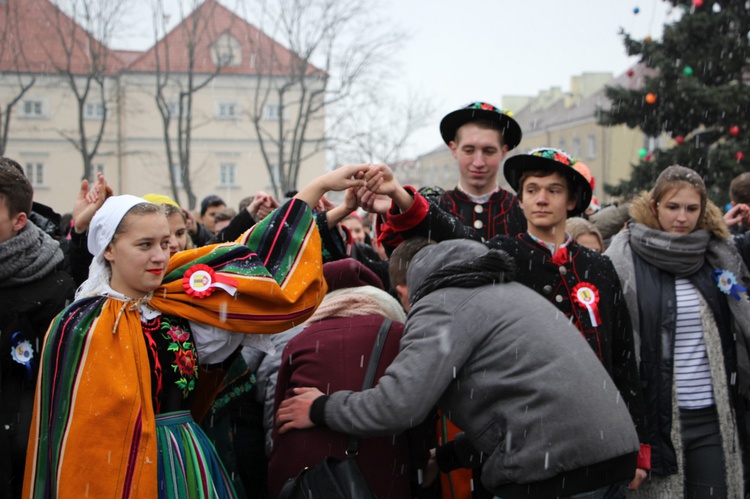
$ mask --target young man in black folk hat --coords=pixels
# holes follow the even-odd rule
[[[516,260],[517,280],[544,296],[570,319],[583,335],[614,381],[628,406],[642,442],[646,441],[644,422],[644,403],[641,391],[631,324],[616,272],[610,260],[601,254],[577,244],[565,230],[566,219],[583,212],[590,203],[592,194],[590,182],[573,167],[575,161],[563,151],[547,148],[543,148],[509,158],[505,163],[504,174],[510,186],[516,190],[520,205],[528,222],[527,231],[514,237],[495,237],[487,243],[488,247],[505,251]],[[646,476],[650,465],[650,448],[644,444],[639,455],[638,470],[630,488],[637,488]]]
[[[386,247],[393,248],[404,239],[416,236],[426,236],[435,230],[439,230],[452,220],[459,220],[462,237],[478,240],[488,240],[496,235],[513,235],[525,231],[526,223],[515,196],[497,185],[497,175],[501,164],[508,152],[520,143],[522,132],[517,122],[510,117],[510,113],[501,111],[493,105],[481,102],[476,102],[450,113],[441,120],[440,131],[443,139],[450,148],[459,168],[459,183],[454,190],[427,189],[420,192],[409,186],[403,187],[396,182],[390,195],[394,202],[388,210],[381,210],[386,222],[379,227],[384,234]],[[366,196],[362,204],[372,210],[374,206],[368,204]]]

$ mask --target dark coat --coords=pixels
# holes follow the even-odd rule
[[[642,443],[646,442],[644,401],[639,383],[639,377],[630,317],[615,269],[609,258],[571,241],[567,246],[567,258],[559,262],[554,262],[550,251],[530,237],[527,232],[512,238],[499,236],[486,243],[488,247],[503,250],[515,259],[517,271],[516,280],[545,297],[571,320],[572,324],[580,331],[614,381],[628,407]],[[593,326],[589,311],[575,301],[573,290],[581,282],[590,283],[599,293],[598,309],[601,321],[597,327]]]
[[[515,195],[501,188],[491,195],[487,202],[479,204],[475,203],[463,192],[457,189],[447,191],[437,190],[425,191],[425,196],[407,187],[414,195],[414,202],[408,211],[399,214],[392,209],[385,224],[381,228],[386,234],[384,244],[391,249],[398,245],[402,240],[417,236],[424,236],[439,241],[459,238],[486,241],[498,235],[516,235],[525,231],[527,226],[526,220]]]
[[[741,256],[743,261],[748,268],[750,268],[750,231],[745,231],[744,233],[733,236],[733,240]]]
[[[0,439],[0,461],[3,465],[0,474],[6,480],[0,481],[0,498],[7,492],[14,491],[12,496],[20,498],[28,437],[33,408],[35,389],[41,350],[45,335],[53,318],[65,308],[67,300],[72,299],[75,287],[70,275],[62,271],[54,271],[42,278],[25,285],[8,288],[0,288],[0,432],[4,433]],[[28,368],[12,359],[10,353],[14,345],[27,340],[33,349],[32,359]]]
[[[661,475],[677,474],[677,460],[672,440],[673,394],[673,370],[676,318],[675,277],[647,263],[633,251],[633,260],[638,291],[641,340],[641,362],[640,367],[648,413],[648,420],[660,423],[649,425],[648,436],[652,451],[652,470]],[[737,387],[732,378],[737,370],[737,349],[731,325],[731,316],[726,296],[720,292],[711,274],[713,269],[706,262],[701,269],[688,277],[711,309],[720,337],[731,404],[741,422],[745,404],[740,398]],[[738,424],[740,439],[745,440],[744,428]]]
[[[306,329],[289,341],[285,347],[278,375],[274,408],[274,414],[283,399],[293,396],[292,389],[296,387],[315,387],[327,394],[342,390],[361,390],[367,365],[373,345],[383,318],[375,315],[347,318],[330,318],[310,324]],[[425,463],[431,442],[427,441],[424,446],[406,440],[415,436],[411,431],[395,436],[360,439],[357,461],[377,498],[410,498],[410,450],[415,444],[423,448]],[[345,457],[348,436],[321,426],[279,435],[275,428],[273,434],[273,446],[269,466],[269,486],[272,497],[276,497],[285,481],[295,476],[305,467],[315,465],[327,456]],[[403,324],[395,322],[391,326],[374,379],[379,379],[399,352],[399,344],[404,328]]]

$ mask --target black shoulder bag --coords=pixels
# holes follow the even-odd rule
[[[355,459],[358,452],[358,438],[350,435],[346,453],[346,458],[342,460],[329,456],[313,467],[304,469],[294,478],[289,479],[283,487],[277,499],[377,499],[370,488]],[[392,321],[385,318],[380,328],[374,344],[362,387],[362,392],[372,387],[379,361]]]

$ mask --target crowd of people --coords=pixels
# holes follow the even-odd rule
[[[115,195],[102,174],[71,197],[72,213],[66,218],[33,201],[33,191],[20,166],[9,157],[0,160],[0,353],[0,497],[277,498],[299,474],[328,457],[345,459],[357,438],[356,461],[375,496],[381,499],[566,498],[746,498],[748,469],[748,402],[750,398],[750,173],[735,178],[730,189],[732,204],[725,214],[709,200],[703,178],[684,164],[661,171],[651,189],[623,202],[599,209],[590,168],[565,152],[549,146],[505,157],[522,142],[522,130],[510,114],[478,101],[444,116],[439,131],[457,162],[460,183],[452,190],[403,186],[388,165],[345,165],[321,176],[280,202],[264,191],[242,200],[236,212],[217,195],[206,196],[194,214],[161,193]],[[384,337],[372,387],[365,381],[373,345]],[[333,190],[345,193],[337,206],[325,196]],[[501,171],[512,192],[497,183]]]

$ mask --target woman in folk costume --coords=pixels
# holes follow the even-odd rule
[[[694,170],[680,166],[670,166],[660,174],[652,191],[635,200],[630,207],[631,222],[626,230],[615,236],[606,254],[612,259],[621,281],[632,319],[646,407],[648,436],[651,447],[651,476],[632,496],[672,498],[744,497],[743,464],[743,445],[746,439],[744,417],[750,370],[747,345],[750,329],[750,306],[746,292],[750,277],[731,239],[719,209],[708,200],[704,182]]]
[[[129,195],[108,198],[94,216],[89,229],[89,248],[94,257],[88,279],[79,290],[76,301],[52,322],[43,347],[25,473],[24,498],[133,497],[153,498],[234,497],[231,483],[214,449],[188,411],[197,381],[197,365],[221,362],[242,344],[263,347],[268,340],[261,335],[236,333],[270,333],[285,330],[309,318],[325,294],[320,241],[311,210],[326,191],[362,185],[362,181],[351,178],[367,166],[346,166],[318,178],[275,212],[242,236],[238,241],[184,251],[169,259],[170,230],[162,207]]]

